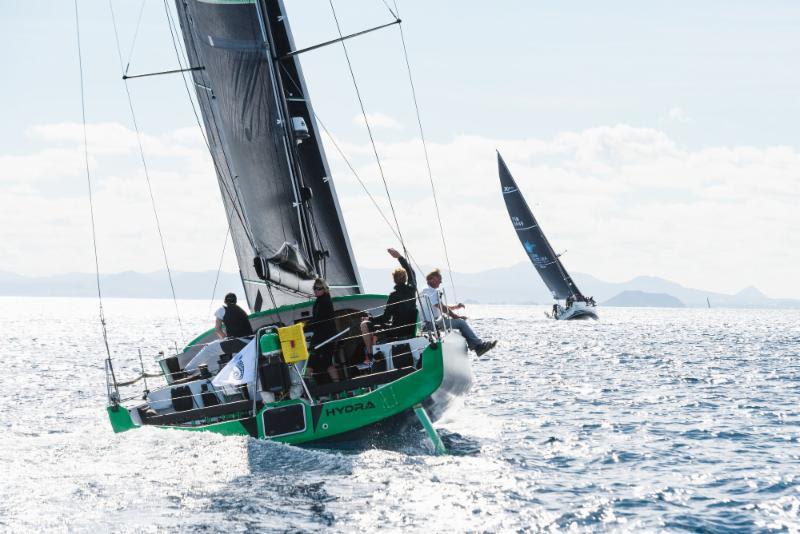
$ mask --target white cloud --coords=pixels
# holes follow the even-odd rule
[[[620,125],[563,133],[550,139],[503,140],[464,135],[443,143],[428,143],[452,265],[455,270],[476,271],[527,260],[508,219],[499,190],[495,149],[499,148],[556,250],[570,250],[564,259],[568,268],[618,282],[641,274],[661,276],[691,286],[732,292],[752,283],[771,295],[800,297],[800,285],[794,272],[800,256],[800,210],[800,153],[791,147],[713,147],[692,151],[677,146],[666,134],[657,130]],[[39,274],[60,271],[89,271],[93,269],[81,130],[69,125],[52,125],[30,130],[43,144],[37,153],[0,156],[0,270]],[[215,269],[225,233],[225,221],[213,168],[197,128],[143,137],[155,196],[173,268],[188,270]],[[163,263],[134,133],[118,124],[96,124],[89,127],[102,271],[160,269]],[[398,217],[410,250],[420,264],[445,264],[421,143],[416,139],[377,145]],[[353,246],[361,265],[391,267],[385,248],[398,243],[333,147],[326,147]],[[392,216],[369,145],[340,144],[390,220]]]
[[[674,123],[688,123],[692,122],[691,118],[687,116],[683,108],[677,106],[670,109],[667,115],[667,121]]]
[[[20,155],[0,155],[0,258],[0,269],[25,274],[94,270],[82,127],[73,123],[32,127],[27,134],[46,146],[36,153]],[[160,136],[142,136],[153,191],[172,267],[187,270],[205,269],[217,262],[225,233],[225,219],[210,159],[195,127],[195,135],[180,130]],[[118,124],[90,124],[87,129],[95,216],[102,271],[153,270],[164,267],[149,193],[134,132]],[[49,143],[60,148],[48,148]]]
[[[428,143],[455,270],[480,270],[526,260],[509,222],[499,191],[494,149],[499,147],[537,217],[558,250],[570,250],[565,260],[569,268],[618,282],[642,274],[662,276],[692,286],[731,292],[753,283],[775,296],[784,295],[788,286],[793,295],[800,297],[800,286],[789,272],[800,258],[800,238],[786,233],[800,226],[800,212],[793,208],[800,198],[800,153],[789,147],[713,147],[692,152],[678,147],[664,132],[621,125],[564,133],[551,139],[500,140],[464,135],[444,144]],[[393,196],[409,245],[423,263],[443,263],[443,255],[419,140],[378,146]],[[359,260],[366,265],[387,265],[382,248],[394,242],[364,198],[346,167],[332,157],[339,192],[350,228],[368,228],[352,238]],[[376,167],[364,149],[351,152],[358,172],[376,196],[385,197]]]
[[[368,113],[366,114],[369,124],[372,129],[385,129],[398,130],[402,129],[402,125],[395,119],[387,114],[377,112],[375,113]],[[354,124],[365,128],[366,126],[363,114],[359,114],[354,116],[352,120]]]
[[[0,155],[0,182],[3,188],[22,186],[25,190],[31,188],[33,183],[66,173],[71,176],[76,174],[85,168],[82,151],[73,149],[46,149],[36,154],[22,155]]]
[[[124,126],[117,123],[98,123],[87,125],[86,132],[88,144],[93,154],[119,154],[135,149],[137,145],[135,133]],[[79,123],[60,123],[32,126],[26,132],[26,136],[35,140],[59,145],[82,146],[84,137],[83,126]]]

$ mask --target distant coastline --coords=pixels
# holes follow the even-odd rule
[[[670,295],[662,293],[652,293],[641,291],[626,290],[606,301],[601,303],[603,306],[622,307],[653,307],[676,308],[682,308],[686,306],[678,299]]]
[[[609,283],[582,273],[574,273],[573,278],[584,293],[603,305],[706,308],[709,300],[714,308],[785,308],[800,309],[800,299],[770,299],[752,286],[735,294],[730,295],[685,287],[661,278],[641,276],[622,283]],[[457,285],[458,298],[464,302],[494,304],[552,304],[552,299],[547,289],[529,264],[521,263],[512,267],[489,270],[477,273],[452,273]],[[31,277],[0,271],[0,296],[32,296],[89,297],[97,295],[95,275],[88,273],[68,273],[42,277]],[[101,275],[101,287],[105,296],[135,298],[171,298],[171,292],[168,278],[165,271],[146,273],[126,272]],[[213,271],[197,272],[172,272],[177,297],[183,299],[211,299],[217,272]],[[387,293],[393,288],[389,269],[360,268],[360,272],[366,292]],[[230,291],[242,294],[242,286],[238,273],[221,272],[215,293],[217,297]]]

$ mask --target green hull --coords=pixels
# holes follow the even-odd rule
[[[240,435],[292,444],[309,443],[326,440],[380,423],[406,411],[411,415],[424,407],[435,421],[452,401],[469,390],[472,378],[465,342],[457,333],[450,333],[443,341],[427,345],[422,353],[422,367],[393,381],[376,387],[359,389],[342,394],[338,398],[312,404],[305,398],[266,403],[258,411],[255,416],[249,411],[181,424],[157,425],[151,424],[145,425],[179,430],[213,432],[224,435]],[[111,405],[107,409],[113,432],[122,432],[143,426],[136,406]],[[352,302],[377,296],[358,295],[334,300]],[[286,312],[299,307],[295,305],[265,312],[270,315],[280,311]],[[264,312],[251,317],[265,316]],[[198,340],[209,334],[205,332]]]
[[[302,400],[290,401],[304,405],[307,424],[305,431],[290,435],[272,438],[280,442],[296,444],[325,439],[374,424],[410,409],[430,396],[441,385],[443,376],[442,353],[441,344],[434,349],[429,348],[423,353],[424,368],[370,392],[339,400],[334,400],[313,406]],[[262,417],[257,417],[259,437],[266,438]]]
[[[373,425],[409,410],[420,404],[429,405],[435,393],[439,393],[445,378],[445,357],[442,343],[438,343],[424,350],[422,368],[392,382],[354,396],[311,405],[305,398],[265,404],[254,417],[250,416],[205,424],[170,425],[157,427],[181,430],[214,432],[224,435],[243,435],[292,444],[308,443],[329,438]],[[270,426],[270,413],[277,408],[290,409],[297,413],[302,412],[303,425],[301,429],[282,434],[275,434],[275,429]],[[114,432],[121,432],[139,427],[132,419],[128,409],[121,406],[107,408]],[[468,364],[465,354],[453,354],[449,359],[461,360]],[[461,367],[458,363],[450,361],[446,367]],[[436,412],[444,411],[444,406],[438,406]],[[469,386],[462,383],[461,388]]]

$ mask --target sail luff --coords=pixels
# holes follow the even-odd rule
[[[546,237],[515,182],[502,157],[498,152],[498,167],[502,193],[510,218],[520,240],[529,258],[555,299],[565,299],[571,296],[583,301],[583,296],[569,275]]]

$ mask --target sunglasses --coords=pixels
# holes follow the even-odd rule
[[[315,286],[314,285],[313,290],[317,291],[324,290],[324,287]]]

